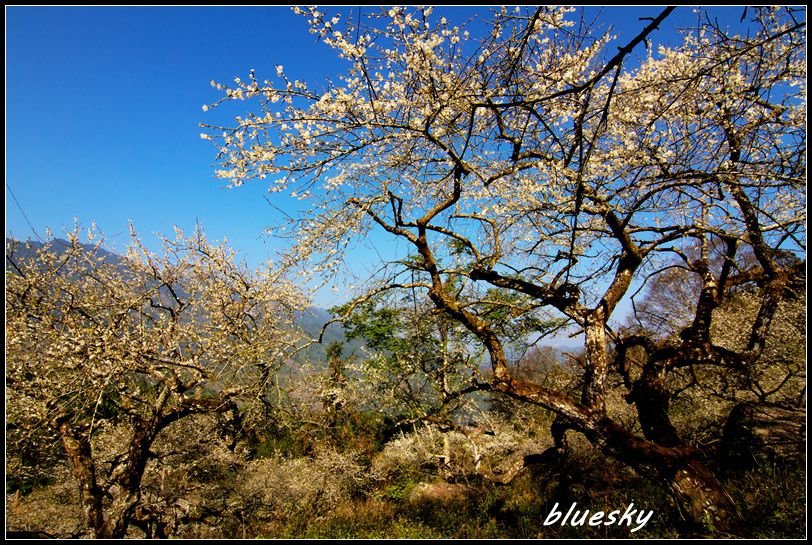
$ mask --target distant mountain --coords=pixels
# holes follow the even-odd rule
[[[13,266],[9,262],[8,256],[10,245],[16,243],[11,259],[24,261],[33,257],[38,250],[45,246],[43,242],[31,240],[22,241],[6,238],[5,251],[6,254],[5,265],[7,271],[13,270]],[[122,260],[120,256],[114,253],[100,247],[96,249],[95,245],[89,244],[83,244],[80,246],[89,251],[95,251],[97,255],[103,258],[105,263],[110,263],[118,266],[122,266]],[[57,238],[52,241],[52,246],[59,256],[67,251],[71,245],[67,240]]]
[[[336,322],[329,325],[324,332],[321,343],[312,345],[301,354],[308,361],[326,361],[326,348],[335,341],[343,344],[343,355],[348,356],[352,354],[361,355],[360,347],[363,347],[363,342],[356,340],[347,340],[344,327]],[[322,333],[323,326],[335,317],[329,311],[316,307],[310,307],[303,311],[297,312],[294,318],[295,324],[299,327],[308,335],[317,340]]]
[[[309,334],[314,337],[319,335],[323,326],[333,318],[332,314],[328,311],[324,309],[316,307],[310,307],[303,311],[298,311],[295,316],[295,320],[300,327]],[[325,342],[341,339],[333,339],[336,335],[335,329],[331,325],[325,333]],[[328,341],[328,335],[331,339]]]

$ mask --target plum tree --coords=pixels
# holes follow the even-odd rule
[[[666,8],[641,21],[638,34],[614,50],[611,32],[598,34],[573,8],[547,7],[494,10],[487,22],[455,23],[427,8],[392,7],[348,23],[317,8],[299,9],[321,41],[334,49],[348,69],[323,86],[289,78],[281,65],[274,80],[258,80],[254,72],[232,84],[213,83],[223,96],[205,110],[227,101],[249,100],[256,108],[230,125],[206,124],[203,136],[219,146],[217,175],[235,185],[267,179],[273,192],[289,191],[306,209],[292,224],[296,238],[287,255],[287,265],[307,264],[313,274],[336,274],[348,244],[375,229],[405,243],[413,255],[389,259],[370,279],[358,302],[388,290],[414,290],[471,333],[487,353],[492,373],[467,388],[485,389],[548,408],[558,415],[557,428],[582,432],[596,447],[667,487],[687,519],[705,530],[722,534],[744,532],[736,507],[694,448],[681,439],[670,422],[661,376],[663,367],[729,361],[745,367],[760,359],[778,300],[796,270],[776,258],[780,252],[805,252],[805,22],[795,8],[748,8],[736,34],[700,12],[678,45],[658,45],[673,8]],[[640,337],[622,338],[608,324],[632,286],[658,273],[667,257],[695,244],[705,248],[720,241],[725,250],[721,270],[710,268],[706,250],[690,265],[703,284],[692,303],[692,319],[677,345],[656,346]],[[555,312],[583,331],[584,371],[580,397],[512,376],[500,319],[491,317],[493,290],[506,294],[517,313]],[[763,287],[745,348],[728,351],[710,341],[710,317],[738,273],[758,276]],[[630,386],[645,436],[631,434],[607,414],[606,400],[613,364],[609,349],[635,345],[648,349],[647,373]],[[753,267],[739,267],[743,253],[756,256]]]
[[[81,532],[92,537],[124,538],[141,501],[141,487],[145,472],[154,462],[153,444],[183,419],[200,414],[218,415],[233,445],[238,424],[252,401],[263,400],[270,377],[301,344],[290,324],[293,311],[303,306],[303,299],[278,271],[251,273],[235,262],[234,252],[223,245],[209,243],[201,230],[188,237],[179,232],[174,240],[165,239],[163,256],[149,251],[134,234],[127,254],[113,261],[96,246],[82,245],[75,231],[64,248],[54,239],[23,258],[14,243],[6,248],[6,368],[8,420],[24,449],[30,446],[26,438],[49,428],[59,437],[80,487],[80,501],[84,518]]]

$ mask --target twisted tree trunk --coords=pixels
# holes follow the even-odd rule
[[[728,535],[746,537],[748,533],[746,526],[732,499],[726,492],[716,477],[703,461],[698,451],[688,445],[666,446],[660,445],[650,440],[639,438],[607,418],[603,418],[594,423],[585,435],[604,452],[629,465],[644,476],[668,488],[681,513],[689,524],[689,531],[715,535]]]
[[[90,442],[88,434],[75,429],[67,422],[63,422],[58,426],[66,453],[72,465],[73,473],[79,484],[79,498],[85,525],[90,532],[92,537],[103,537],[98,533],[104,527],[103,504],[103,492],[97,483],[95,464],[93,460]]]
[[[96,538],[124,538],[131,522],[135,508],[140,500],[140,487],[152,443],[158,430],[157,417],[138,422],[129,443],[128,453],[122,464],[114,468],[110,481],[113,485],[105,489],[98,485],[96,469],[88,436],[74,429],[67,423],[60,424],[60,430],[64,447],[73,468],[73,472],[80,485],[80,502],[84,517],[84,523],[91,537]],[[105,498],[113,498],[106,507]]]

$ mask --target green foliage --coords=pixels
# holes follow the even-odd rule
[[[346,317],[344,322],[348,339],[363,340],[370,353],[361,363],[359,379],[368,385],[368,395],[376,409],[392,416],[398,414],[410,419],[435,413],[447,416],[459,409],[467,401],[463,398],[449,404],[449,394],[464,384],[470,384],[470,377],[476,362],[469,346],[470,338],[465,330],[440,313],[407,297],[395,300],[379,296],[354,306],[346,305],[332,309],[336,315]]]
[[[403,502],[408,498],[409,494],[417,483],[410,477],[403,477],[393,483],[386,486],[383,489],[380,493],[380,497],[390,501],[399,502]]]
[[[343,351],[343,344],[339,341],[332,341],[327,347],[325,351],[325,358],[329,361],[335,360],[341,358]]]
[[[301,446],[293,435],[288,432],[281,431],[273,435],[263,435],[256,438],[250,444],[251,457],[255,459],[268,458],[276,455],[289,456],[300,456],[303,454]]]
[[[345,322],[346,335],[349,340],[362,339],[368,347],[395,357],[409,351],[414,335],[407,335],[408,323],[406,319],[407,313],[406,309],[387,306],[378,306],[374,300],[354,307],[352,313]],[[329,309],[336,315],[344,315],[350,306],[345,305]]]

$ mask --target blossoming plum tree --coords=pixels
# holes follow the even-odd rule
[[[391,260],[371,278],[358,302],[384,290],[419,290],[441,311],[467,328],[488,352],[491,372],[466,388],[485,389],[548,408],[558,415],[557,428],[580,431],[598,448],[668,487],[686,518],[706,530],[730,534],[744,531],[734,504],[693,447],[681,439],[667,417],[667,395],[659,378],[666,366],[734,361],[744,367],[759,359],[775,305],[794,270],[775,258],[778,250],[805,252],[805,23],[792,8],[747,9],[747,32],[731,34],[700,13],[679,46],[656,46],[673,8],[667,8],[642,21],[637,36],[613,50],[611,33],[598,34],[567,7],[496,9],[487,24],[457,25],[427,9],[390,8],[346,24],[316,8],[303,10],[312,31],[346,63],[347,71],[321,87],[289,78],[281,65],[274,80],[236,79],[234,85],[213,83],[224,95],[210,107],[233,100],[253,101],[255,109],[226,127],[208,123],[203,137],[217,141],[220,176],[235,185],[267,179],[273,192],[287,191],[304,202],[307,209],[294,223],[296,237],[287,264],[308,263],[313,273],[335,274],[349,243],[377,229],[407,243],[416,258]],[[511,376],[504,339],[484,308],[485,295],[495,289],[520,298],[526,313],[553,310],[583,331],[585,368],[580,398]],[[664,260],[692,243],[706,248],[721,241],[726,249],[722,270],[710,269],[706,252],[691,265],[703,283],[681,345],[664,347],[617,335],[608,323],[632,285],[656,274]],[[709,340],[710,317],[739,274],[757,275],[765,289],[745,351],[723,350]],[[609,375],[623,364],[610,358],[610,348],[635,344],[648,348],[647,372],[630,387],[645,437],[636,436],[619,425],[605,409]],[[756,256],[756,265],[739,271],[741,248]]]
[[[94,537],[125,537],[142,499],[142,481],[156,454],[151,449],[157,438],[172,433],[173,425],[196,414],[220,415],[226,429],[240,422],[252,400],[262,400],[271,377],[299,345],[292,324],[292,311],[302,307],[303,299],[277,271],[253,274],[235,262],[233,250],[207,241],[201,231],[164,241],[164,255],[158,256],[143,246],[134,234],[129,252],[117,260],[80,242],[74,231],[66,248],[54,239],[23,259],[13,244],[6,249],[6,363],[8,419],[26,446],[25,435],[50,427],[60,439],[79,485],[83,517],[81,533]]]

